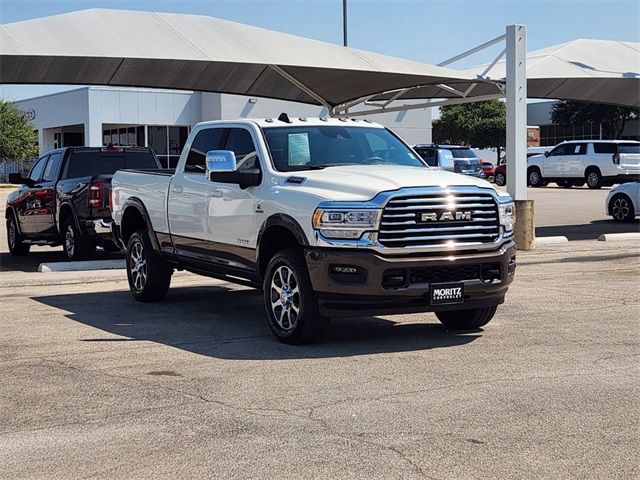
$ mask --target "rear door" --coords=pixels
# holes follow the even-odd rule
[[[211,254],[209,216],[214,193],[218,187],[205,177],[206,165],[206,153],[211,150],[217,150],[222,149],[228,133],[228,129],[221,127],[204,127],[197,132],[191,144],[185,146],[188,150],[184,168],[179,165],[169,188],[167,207],[169,224],[173,242],[179,255],[201,260],[208,261]]]
[[[567,144],[566,154],[564,157],[564,175],[568,177],[580,178],[584,177],[584,172],[583,161],[587,151],[587,143],[573,143],[571,144]]]
[[[56,185],[62,162],[64,152],[54,152],[49,157],[40,180],[34,188],[34,194],[40,204],[38,209],[34,210],[33,218],[36,232],[43,235],[56,235],[57,231],[55,222],[56,202]]]
[[[626,171],[630,171],[634,173],[640,173],[640,144],[638,143],[628,142],[630,143],[620,143],[617,145],[620,158],[620,167]]]

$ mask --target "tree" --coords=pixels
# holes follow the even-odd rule
[[[497,158],[500,159],[500,150],[506,146],[506,103],[496,100],[488,101],[446,106],[441,108],[441,117],[433,122],[433,138],[436,143],[449,143],[467,145],[479,148],[495,148],[497,152]]]
[[[30,122],[22,111],[12,103],[4,100],[0,99],[0,160],[10,160],[21,162],[38,155],[37,134]]]
[[[554,123],[564,126],[569,126],[580,125],[590,122],[601,126],[605,137],[609,139],[619,139],[625,127],[627,120],[637,118],[640,114],[640,109],[636,109],[629,107],[566,100],[555,103],[552,109],[551,116]]]

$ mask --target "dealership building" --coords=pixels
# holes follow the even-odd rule
[[[300,103],[246,96],[202,92],[91,86],[19,101],[15,102],[32,121],[38,133],[40,154],[54,148],[69,146],[105,146],[110,144],[124,146],[147,146],[153,148],[164,165],[170,167],[175,166],[191,128],[198,122],[212,120],[248,118],[276,117],[283,111],[294,117],[312,117],[329,115],[326,108]],[[411,144],[431,142],[431,113],[426,108],[407,111],[368,116],[367,119],[381,123],[391,129]]]

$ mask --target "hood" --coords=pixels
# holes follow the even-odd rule
[[[434,168],[387,165],[352,165],[331,167],[321,170],[294,172],[290,176],[306,178],[300,186],[306,189],[322,192],[323,196],[335,201],[365,201],[371,199],[381,192],[397,190],[404,187],[463,186],[475,186],[495,190],[491,184],[484,180]]]

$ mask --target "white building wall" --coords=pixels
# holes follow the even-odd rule
[[[222,119],[276,117],[282,112],[298,117],[328,116],[327,108],[279,100],[243,96],[212,93],[112,87],[84,87],[78,89],[16,102],[20,108],[35,115],[34,124],[38,130],[41,154],[53,147],[53,131],[48,129],[80,124],[84,126],[86,146],[101,146],[103,141],[102,134],[103,124],[122,125],[173,125],[192,126],[201,121]],[[431,111],[426,109],[422,109],[361,117],[388,126],[410,144],[431,143]]]

